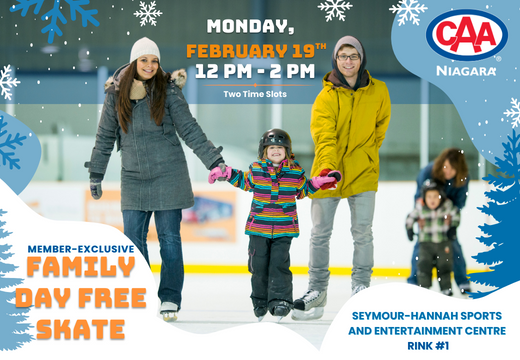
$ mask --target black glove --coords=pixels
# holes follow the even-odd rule
[[[457,236],[456,229],[456,227],[450,227],[447,232],[448,241],[449,240],[456,240]]]
[[[415,235],[412,228],[408,229],[407,230],[407,235],[409,240],[412,241],[414,240],[414,235]]]
[[[93,178],[94,179],[90,179],[90,189],[92,197],[96,200],[98,200],[102,197],[101,179]]]
[[[332,171],[331,171],[326,175],[329,177],[333,177],[335,178],[337,182],[340,182],[342,178],[342,175],[340,171],[336,170]]]

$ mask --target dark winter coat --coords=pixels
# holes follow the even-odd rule
[[[465,206],[467,196],[468,192],[468,184],[470,179],[468,174],[466,181],[464,185],[459,187],[455,187],[454,182],[455,182],[455,178],[449,180],[444,182],[443,190],[447,198],[451,200],[456,207],[460,210]],[[425,181],[429,179],[433,180],[433,168],[434,162],[431,162],[421,170],[418,175],[416,180],[417,186],[416,195],[415,193],[414,202],[421,197],[421,189]]]
[[[115,142],[117,142],[117,149],[121,154],[121,209],[147,211],[181,209],[194,206],[194,199],[189,176],[186,159],[177,134],[181,137],[208,169],[213,165],[224,162],[220,154],[221,148],[217,148],[209,141],[197,122],[192,116],[180,88],[171,80],[167,89],[167,97],[165,101],[165,113],[161,125],[157,126],[151,115],[147,100],[148,96],[143,99],[132,102],[132,115],[126,135],[119,125],[116,109],[119,79],[126,66],[115,71],[114,81],[108,88],[96,137],[96,142],[92,152],[89,168],[89,173],[105,174],[109,159]]]

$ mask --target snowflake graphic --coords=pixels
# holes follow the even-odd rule
[[[428,9],[424,4],[419,6],[418,1],[412,0],[407,5],[407,0],[400,0],[399,3],[403,5],[396,5],[398,6],[392,5],[390,9],[394,14],[397,10],[398,15],[400,13],[398,22],[399,26],[403,25],[407,21],[409,20],[413,22],[413,24],[418,25],[420,20],[418,17],[420,12],[424,12]],[[408,19],[408,14],[410,14],[410,19]],[[417,4],[414,6],[413,8],[413,4]],[[414,11],[418,13],[416,15]]]
[[[511,104],[513,104],[512,108],[505,111],[504,113],[507,117],[511,116],[512,120],[514,120],[512,124],[512,128],[513,128],[517,127],[520,123],[520,104],[517,100],[517,99],[512,98]]]
[[[82,26],[86,27],[89,21],[95,26],[99,26],[99,22],[92,16],[98,13],[97,9],[87,10],[82,8],[83,5],[88,5],[91,0],[53,0],[53,8],[42,16],[40,20],[48,21],[48,20],[52,21],[40,31],[44,34],[48,32],[48,43],[52,44],[54,39],[54,35],[62,36],[62,32],[58,25],[58,20],[63,24],[68,23],[61,11],[61,2],[67,2],[70,8],[70,21],[76,21],[76,12],[80,14],[82,18]],[[33,13],[38,15],[45,0],[16,0],[19,4],[11,6],[10,11],[13,12],[21,10],[21,16],[25,17],[29,9],[33,4],[35,7]]]
[[[155,10],[156,2],[154,1],[151,2],[150,5],[146,5],[145,2],[141,1],[140,6],[141,10],[135,12],[134,15],[137,17],[141,17],[141,21],[140,25],[143,26],[148,22],[155,27],[157,23],[154,17],[158,17],[163,13],[159,10]]]
[[[4,70],[0,70],[0,83],[1,91],[0,96],[4,96],[4,100],[5,99],[11,100],[12,95],[9,89],[13,87],[14,84],[15,88],[20,82],[16,78],[12,79],[8,74],[11,70],[10,65],[7,66],[4,66]],[[9,88],[6,87],[9,86]]]
[[[16,145],[23,146],[22,141],[26,139],[26,136],[21,136],[18,132],[12,140],[12,134],[8,134],[8,135],[4,142],[0,139],[0,155],[4,166],[9,162],[10,171],[14,167],[18,169],[22,168],[18,163],[20,159],[11,157],[16,154],[13,152],[6,152],[1,149],[7,147],[13,150],[16,150]],[[8,125],[7,121],[4,121],[4,117],[0,115],[0,138],[9,132],[1,129]]]
[[[326,3],[321,3],[318,6],[322,12],[323,10],[327,11],[326,20],[327,22],[331,20],[336,17],[340,20],[345,21],[345,14],[344,16],[345,9],[350,11],[350,8],[354,6],[348,2],[346,5],[343,0],[326,0]]]

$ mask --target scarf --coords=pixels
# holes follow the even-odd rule
[[[136,79],[134,79],[132,85],[130,92],[130,96],[129,96],[131,100],[138,100],[143,99],[146,95],[147,94],[144,82]]]

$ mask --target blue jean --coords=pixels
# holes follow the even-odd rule
[[[123,210],[124,234],[130,239],[143,255],[149,265],[149,259],[147,245],[147,236],[151,217],[154,213],[156,227],[160,246],[160,253],[162,262],[161,269],[158,296],[161,302],[171,302],[177,304],[180,311],[181,299],[181,295],[184,279],[184,273],[182,247],[180,233],[180,225],[182,218],[182,209],[174,209],[176,210],[152,211]]]
[[[453,262],[452,262],[454,277],[456,282],[459,287],[462,285],[468,285],[469,283],[466,272],[466,264],[462,252],[461,246],[457,239],[452,241],[452,246]],[[408,283],[416,285],[418,284],[417,277],[417,261],[419,253],[419,241],[416,241],[413,251],[411,265],[411,272],[410,276],[407,280]]]
[[[351,232],[354,243],[353,264],[351,279],[352,290],[358,285],[369,286],[374,262],[374,254],[372,224],[375,207],[375,191],[368,191],[348,197],[351,216]],[[330,274],[329,268],[330,248],[330,238],[332,233],[335,213],[341,198],[317,198],[312,200],[311,209],[311,214],[313,225],[311,232],[309,264],[309,289],[320,291],[327,290]]]

